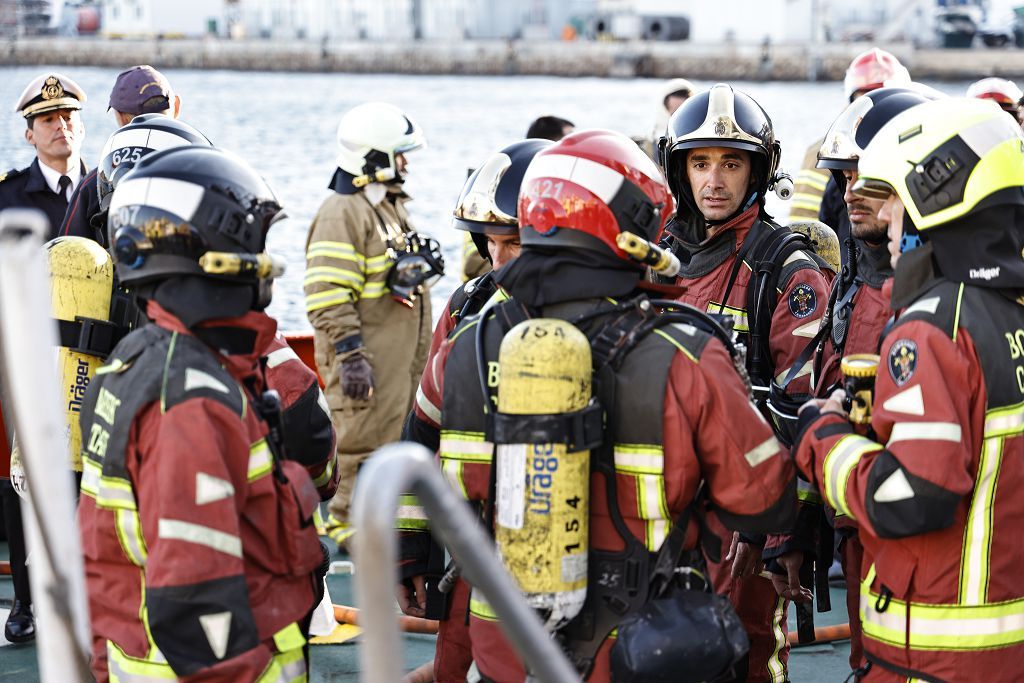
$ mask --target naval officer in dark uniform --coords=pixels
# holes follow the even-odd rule
[[[87,97],[79,85],[66,76],[55,72],[49,72],[34,79],[26,88],[17,102],[15,109],[25,117],[27,124],[25,139],[36,149],[36,159],[26,168],[0,175],[0,209],[15,207],[32,207],[44,211],[49,219],[51,228],[50,238],[55,237],[65,215],[70,197],[84,176],[86,169],[79,155],[86,131],[79,113]]]
[[[13,207],[41,208],[48,216],[53,238],[65,214],[70,196],[86,171],[79,155],[85,132],[79,113],[86,99],[85,93],[72,79],[51,71],[34,79],[23,92],[15,108],[27,121],[26,140],[36,148],[36,158],[28,168],[0,174],[0,210]],[[17,643],[30,641],[36,638],[28,573],[25,563],[26,553],[19,498],[9,479],[0,479],[0,500],[9,547],[15,599],[5,624],[4,635],[8,641]]]

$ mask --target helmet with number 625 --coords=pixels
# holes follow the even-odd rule
[[[624,252],[616,242],[616,236],[623,232],[630,232],[649,242],[657,242],[665,225],[674,212],[675,205],[661,172],[650,158],[627,136],[610,130],[589,130],[572,134],[537,154],[527,169],[521,185],[518,214],[523,246],[530,246],[583,249],[608,253],[639,268],[644,267]]]
[[[143,157],[154,152],[174,147],[190,145],[213,146],[205,135],[188,124],[161,114],[142,114],[113,133],[106,141],[97,170],[97,187],[101,212],[108,209],[110,198],[118,180]]]

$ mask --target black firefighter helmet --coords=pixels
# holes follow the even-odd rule
[[[108,219],[108,237],[120,282],[144,298],[152,298],[156,287],[171,279],[184,279],[227,295],[207,301],[181,301],[179,306],[213,306],[206,317],[239,315],[250,309],[262,310],[270,301],[271,280],[283,272],[283,264],[265,252],[266,234],[272,223],[283,216],[281,205],[271,188],[246,162],[227,152],[210,147],[184,146],[156,152],[142,158],[119,182],[111,198]]]

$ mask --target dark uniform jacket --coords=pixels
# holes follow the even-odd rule
[[[39,160],[35,159],[29,167],[19,170],[13,170],[0,177],[0,210],[15,207],[37,208],[46,213],[50,224],[50,230],[47,240],[57,236],[67,210],[68,202],[51,190],[39,166]],[[82,163],[82,176],[86,174],[86,167]]]
[[[78,236],[95,240],[104,247],[108,246],[106,236],[105,224],[93,227],[92,218],[100,212],[99,199],[97,185],[97,169],[93,169],[83,179],[72,195],[67,207],[67,211],[60,224],[57,235],[62,236]]]

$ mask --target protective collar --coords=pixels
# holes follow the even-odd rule
[[[642,275],[641,271],[611,255],[589,250],[571,251],[524,245],[520,256],[494,273],[496,282],[516,300],[524,305],[538,307],[549,304],[604,296],[611,297],[620,297],[630,293],[637,287]]]

